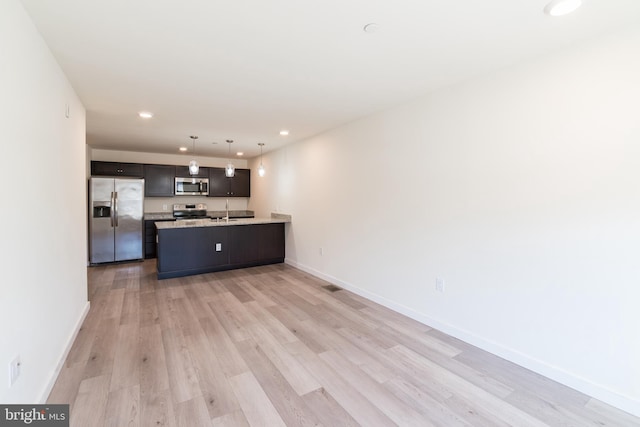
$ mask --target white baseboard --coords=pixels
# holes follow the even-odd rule
[[[586,379],[507,347],[442,321],[437,320],[415,310],[383,297],[352,285],[293,260],[286,258],[285,263],[326,281],[386,307],[417,321],[507,360],[608,404],[636,416],[640,416],[640,401],[629,397]]]
[[[64,351],[59,359],[55,370],[52,374],[39,400],[40,404],[45,404],[63,367],[67,357],[90,309],[90,303],[88,300],[66,344]]]

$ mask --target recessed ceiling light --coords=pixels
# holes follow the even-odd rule
[[[281,130],[280,133],[280,135],[285,136],[289,135],[289,131],[287,130]]]
[[[369,34],[377,32],[379,28],[378,24],[374,23],[369,23],[364,26],[363,29],[364,32]]]
[[[581,6],[583,0],[554,0],[547,4],[544,10],[545,13],[551,16],[562,16],[570,13],[574,11]]]
[[[188,151],[187,150],[187,147],[181,147],[180,146],[179,151],[184,152]]]
[[[236,155],[238,156],[242,156],[245,154],[242,152],[237,152]]]
[[[153,113],[146,111],[142,111],[138,113],[138,114],[140,118],[148,119],[153,117]]]

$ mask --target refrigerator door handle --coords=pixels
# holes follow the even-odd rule
[[[111,227],[114,227],[115,219],[114,221],[115,211],[115,197],[114,192],[111,192],[111,202],[110,204],[111,208],[110,217]]]
[[[114,195],[115,206],[114,211],[115,227],[118,227],[118,192],[114,192],[115,197]]]

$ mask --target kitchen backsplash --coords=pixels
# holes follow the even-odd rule
[[[225,210],[226,198],[217,198],[190,196],[182,196],[178,197],[167,198],[157,197],[146,197],[144,201],[144,213],[159,212],[172,212],[172,204],[180,204],[203,203],[207,205],[207,209],[211,211],[214,210],[218,211]],[[248,202],[248,198],[229,198],[229,210],[247,210]]]

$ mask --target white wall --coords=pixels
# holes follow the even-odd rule
[[[287,261],[456,336],[640,416],[640,151],[640,121],[637,116],[640,92],[640,30],[629,30],[541,59],[439,91],[409,104],[367,118],[263,156],[267,175],[254,183],[255,195],[248,205],[259,217],[278,210],[294,217],[287,240]],[[445,293],[435,292],[436,277],[445,278]]]
[[[39,34],[17,0],[5,0],[0,3],[0,51],[3,57],[0,72],[0,132],[3,143],[3,165],[0,171],[0,178],[4,185],[4,195],[0,218],[3,229],[0,244],[2,279],[0,283],[0,403],[37,403],[46,399],[60,363],[87,309],[86,247],[85,110]],[[22,373],[17,382],[9,389],[8,364],[19,354],[22,364]],[[65,118],[65,105],[69,105],[70,118]]]
[[[115,150],[91,149],[91,159],[101,161],[110,161],[155,164],[159,164],[178,165],[183,164],[186,166],[191,158],[186,155],[174,154],[166,154],[120,151]],[[165,210],[171,211],[173,203],[206,203],[208,210],[224,210],[226,203],[225,198],[209,197],[203,197],[181,196],[172,198],[154,197],[145,197],[144,212],[161,212]],[[229,159],[199,156],[197,158],[200,166],[206,167],[225,167]],[[247,210],[248,198],[229,198],[229,208],[232,210]],[[247,168],[248,162],[246,159],[237,159],[233,158],[233,165],[238,168]],[[252,176],[252,185],[254,181]]]

